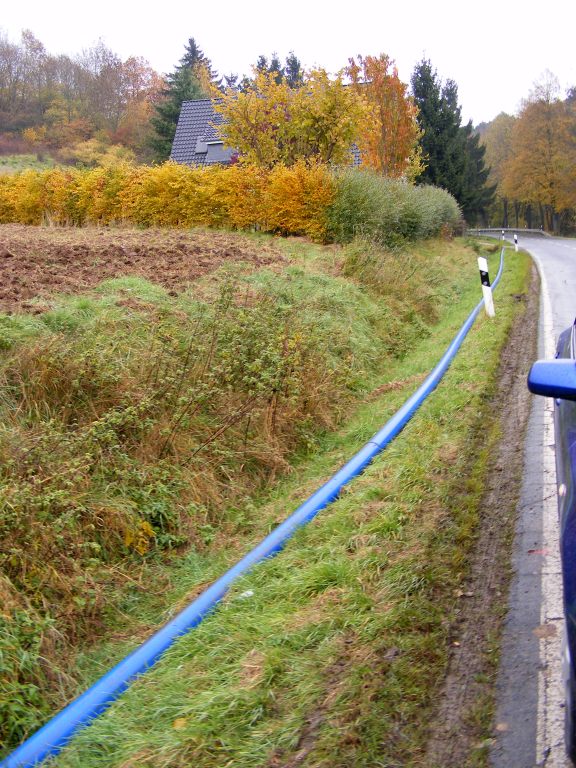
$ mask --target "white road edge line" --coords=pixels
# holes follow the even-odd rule
[[[564,742],[564,691],[562,675],[562,639],[564,627],[562,581],[560,560],[553,416],[554,404],[552,399],[546,397],[544,406],[543,441],[543,451],[542,546],[544,553],[542,571],[542,585],[541,624],[536,633],[539,640],[538,701],[537,728],[537,765],[549,768],[565,768],[571,764],[566,756]],[[544,352],[545,359],[552,359],[555,354],[555,341],[550,297],[544,272],[539,258],[532,254],[540,274],[541,286],[541,317]]]

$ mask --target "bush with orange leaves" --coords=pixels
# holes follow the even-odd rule
[[[269,171],[242,164],[225,167],[192,168],[170,162],[154,167],[121,165],[84,170],[54,170],[40,173],[28,171],[19,175],[0,177],[0,223],[14,222],[37,225],[46,222],[61,225],[128,223],[144,226],[208,227],[256,230],[308,236],[316,240],[323,240],[326,232],[326,211],[335,196],[335,183],[327,166],[298,163],[289,168],[279,165]]]
[[[317,241],[325,241],[327,231],[327,212],[335,198],[337,189],[335,179],[324,164],[307,165],[302,160],[289,167],[277,165],[270,171],[264,197],[264,212],[267,218],[264,229],[268,231],[278,232],[283,234],[306,235]]]
[[[145,227],[202,227],[256,231],[308,237],[317,242],[348,242],[358,235],[389,245],[434,235],[444,227],[451,228],[459,221],[460,213],[456,201],[445,191],[428,187],[416,187],[406,182],[389,178],[365,169],[350,168],[338,171],[325,164],[301,160],[290,166],[279,164],[268,170],[246,163],[224,166],[193,168],[171,162],[156,167],[120,165],[84,170],[57,169],[41,172],[27,171],[15,176],[0,176],[0,223],[75,225],[124,223]]]

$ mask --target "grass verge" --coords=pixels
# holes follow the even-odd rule
[[[450,624],[467,574],[469,555],[478,532],[479,510],[487,465],[498,431],[484,432],[501,352],[512,322],[524,305],[516,299],[527,290],[528,259],[511,254],[496,299],[496,319],[480,318],[440,386],[398,438],[337,501],[291,541],[282,555],[260,566],[235,586],[218,611],[170,650],[162,662],[137,683],[54,762],[59,766],[223,766],[333,766],[419,765],[425,753],[429,716],[433,709],[433,696],[446,667]],[[374,388],[344,430],[323,440],[321,450],[252,510],[242,550],[250,539],[256,541],[362,445],[397,408],[436,361],[478,298],[477,280],[466,286],[429,336],[414,345],[413,353],[387,364],[387,387]],[[166,603],[182,604],[235,559],[237,552],[221,550],[214,559],[191,552],[175,568]],[[84,659],[85,677],[93,677],[100,660],[117,656],[122,644],[102,646],[100,658]],[[134,628],[138,612],[127,610],[127,624]]]
[[[190,288],[185,278],[172,274],[170,289],[130,276],[108,280],[81,296],[51,297],[42,282],[35,283],[44,295],[39,313],[0,315],[0,553],[2,613],[0,631],[3,671],[0,701],[0,739],[5,749],[21,740],[85,684],[69,658],[76,648],[119,630],[132,606],[145,611],[142,598],[155,578],[157,606],[174,603],[161,598],[174,566],[192,552],[193,579],[214,579],[219,565],[248,547],[251,534],[261,534],[259,496],[313,452],[321,435],[344,421],[351,406],[384,381],[415,338],[429,336],[439,316],[431,311],[432,297],[440,315],[471,286],[470,249],[452,241],[425,242],[407,252],[373,249],[361,259],[365,245],[322,249],[287,240],[285,253],[258,270],[237,259],[247,251],[239,245],[221,267],[210,270]],[[13,275],[28,271],[25,246],[10,254]],[[33,227],[25,233],[33,251],[51,241]],[[155,270],[174,264],[161,256],[162,232],[156,233],[159,251],[150,254]],[[18,307],[19,284],[6,294],[11,306]],[[141,615],[139,634],[149,630]],[[158,610],[148,623],[161,621]],[[211,250],[209,237],[200,248]],[[52,261],[47,253],[38,266]]]

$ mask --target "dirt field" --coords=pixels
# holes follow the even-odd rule
[[[261,240],[252,242],[244,236],[214,232],[207,234],[195,231],[86,228],[47,228],[18,225],[0,225],[0,313],[43,312],[42,304],[32,300],[43,299],[59,293],[76,294],[90,289],[105,279],[123,276],[138,276],[159,284],[177,294],[191,282],[215,270],[227,261],[241,261],[256,268],[284,260],[281,249],[271,241]]]

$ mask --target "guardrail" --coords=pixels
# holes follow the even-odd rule
[[[552,235],[542,229],[514,228],[501,228],[470,228],[466,230],[468,235],[478,235],[485,234],[497,236],[502,236],[502,234],[509,234],[513,236],[515,234],[519,236],[523,235],[551,237]]]
[[[438,363],[423,383],[395,414],[347,464],[248,554],[207,589],[177,616],[101,678],[83,694],[66,707],[0,763],[0,768],[29,768],[40,763],[49,756],[57,754],[72,738],[76,731],[85,726],[110,706],[135,678],[147,671],[173,643],[177,639],[199,624],[206,615],[212,611],[236,579],[250,570],[258,563],[280,551],[296,530],[310,521],[325,507],[338,498],[342,488],[362,471],[399,433],[438,384],[450,365],[484,304],[483,299],[472,311]],[[504,249],[501,249],[498,274],[491,287],[495,288],[502,274]]]

